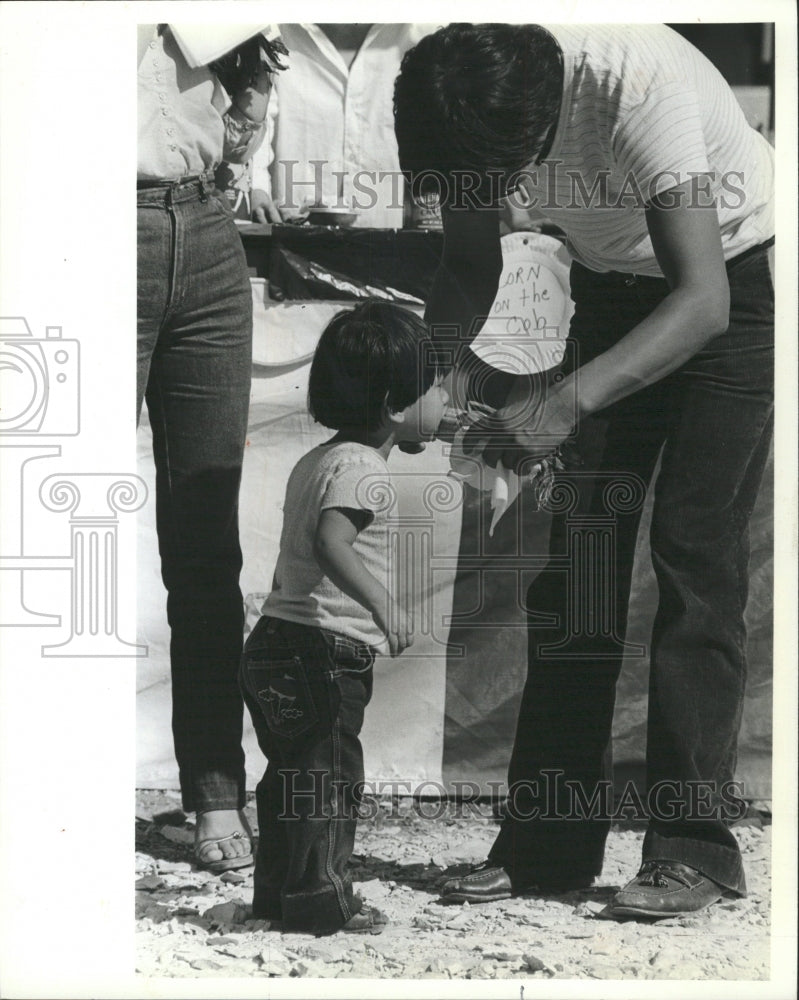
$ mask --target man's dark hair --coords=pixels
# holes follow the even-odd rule
[[[394,90],[395,127],[401,168],[410,177],[433,173],[443,175],[447,183],[460,172],[469,172],[479,178],[481,191],[485,191],[490,170],[502,194],[507,177],[529,165],[541,152],[545,134],[557,122],[563,86],[562,52],[553,36],[539,25],[481,24],[452,24],[424,38],[404,56]]]
[[[309,411],[316,421],[331,429],[356,428],[375,429],[384,418],[384,406],[396,412],[412,404],[428,390],[443,367],[430,338],[429,330],[423,319],[407,309],[383,301],[367,301],[351,311],[341,312],[334,317],[321,335],[310,370],[308,398]]]

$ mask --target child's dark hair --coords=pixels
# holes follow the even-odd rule
[[[337,314],[321,335],[310,370],[308,400],[309,411],[317,422],[336,430],[351,427],[375,429],[384,419],[384,407],[395,412],[405,408],[424,395],[444,368],[441,358],[430,339],[429,329],[423,319],[407,309],[383,301],[368,301],[351,310]]]
[[[411,176],[439,174],[449,186],[453,176],[466,171],[478,180],[472,184],[475,191],[485,191],[487,171],[494,173],[500,195],[509,176],[527,166],[541,151],[542,134],[557,120],[563,85],[562,52],[552,34],[536,24],[451,24],[426,37],[404,55],[394,93],[395,128],[402,171]]]

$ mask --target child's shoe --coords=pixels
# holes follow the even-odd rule
[[[388,923],[388,918],[384,913],[376,908],[364,903],[359,911],[355,914],[341,927],[341,931],[348,933],[366,933],[374,935],[382,933]]]

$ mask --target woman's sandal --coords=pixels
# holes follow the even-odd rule
[[[206,855],[213,849],[219,849],[219,845],[234,840],[249,839],[252,848],[253,835],[246,821],[242,816],[242,821],[246,832],[237,831],[224,837],[208,838],[196,843],[194,849],[195,864],[198,868],[218,874],[237,869],[252,866],[254,861],[252,849],[248,854],[236,857],[213,860],[207,859]]]

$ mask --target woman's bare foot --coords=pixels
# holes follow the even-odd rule
[[[206,867],[219,865],[227,867],[227,862],[233,862],[232,868],[238,859],[251,858],[252,850],[252,834],[246,821],[238,810],[214,810],[198,813],[195,836],[195,852],[198,863]]]

